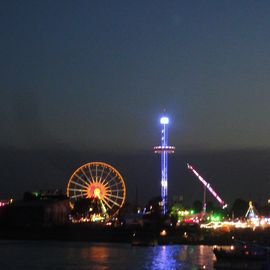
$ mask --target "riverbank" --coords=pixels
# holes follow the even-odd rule
[[[259,229],[255,230],[249,229],[236,229],[229,231],[225,231],[210,229],[200,229],[199,227],[183,226],[176,229],[167,228],[163,230],[153,229],[151,230],[139,227],[125,227],[101,226],[85,224],[70,224],[63,226],[41,227],[0,227],[0,239],[25,240],[49,240],[72,241],[108,242],[129,243],[137,242],[137,243],[150,241],[149,243],[153,241],[158,244],[164,245],[177,244],[200,245],[229,245],[233,243],[235,239],[251,242],[255,242],[259,244],[270,246],[270,229]]]

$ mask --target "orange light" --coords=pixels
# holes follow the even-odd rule
[[[95,188],[94,191],[94,197],[96,198],[100,198],[100,189],[99,188]]]
[[[93,182],[88,186],[87,197],[90,198],[94,198],[103,199],[105,195],[106,197],[107,191],[107,190],[105,186],[101,183],[97,182]]]
[[[167,234],[166,230],[162,230],[160,233],[161,236],[166,236]]]

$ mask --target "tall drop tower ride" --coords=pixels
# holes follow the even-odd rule
[[[169,119],[167,116],[163,116],[160,118],[161,130],[161,145],[159,146],[154,147],[154,152],[160,154],[161,156],[161,188],[162,208],[162,212],[164,215],[167,211],[168,199],[168,154],[173,153],[174,153],[175,149],[175,147],[173,146],[169,146],[168,143],[168,129]]]

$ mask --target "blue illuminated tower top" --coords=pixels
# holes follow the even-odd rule
[[[158,146],[154,147],[154,152],[160,154],[161,156],[161,189],[162,207],[162,211],[164,215],[167,212],[168,198],[168,154],[173,153],[174,153],[175,147],[173,146],[169,146],[168,143],[168,129],[169,119],[167,116],[163,116],[160,118],[161,130],[161,146]]]

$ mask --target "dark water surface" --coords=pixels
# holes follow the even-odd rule
[[[36,241],[0,241],[0,270],[42,270],[47,269],[54,270],[91,270],[105,270],[110,269],[114,270],[129,269],[140,269],[144,270],[149,269],[155,270],[160,269],[204,269],[213,269],[213,261],[215,258],[212,251],[212,246],[197,246],[177,245],[149,247],[133,247],[129,244],[72,242]]]

